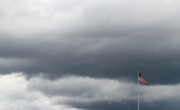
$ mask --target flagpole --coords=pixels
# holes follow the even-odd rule
[[[139,68],[138,70],[138,110],[139,110]]]

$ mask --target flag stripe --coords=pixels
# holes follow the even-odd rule
[[[148,81],[139,73],[139,81],[148,85],[149,85]]]

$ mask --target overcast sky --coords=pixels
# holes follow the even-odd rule
[[[180,96],[180,72],[179,68],[180,64],[180,31],[179,33],[180,25],[180,1],[176,0],[81,0],[10,0],[6,1],[0,0],[0,92],[0,109],[3,110],[91,110],[132,110],[137,109],[137,75],[139,67],[141,74],[149,81],[150,87],[141,83],[140,90],[140,109],[152,110],[167,110],[171,109],[175,110],[179,110]]]

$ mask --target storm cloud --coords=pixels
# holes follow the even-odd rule
[[[178,77],[174,78],[169,72],[179,77],[179,56],[180,52],[178,48],[179,46],[179,33],[178,29],[179,25],[178,5],[178,1],[144,1],[140,0],[134,1],[107,1],[60,1],[52,0],[51,2],[45,1],[23,1],[15,2],[11,0],[7,3],[6,1],[1,1],[1,15],[0,20],[1,24],[0,43],[1,58],[0,69],[1,73],[21,72],[30,77],[40,73],[45,73],[49,79],[71,74],[81,76],[101,77],[110,78],[117,78],[126,77],[132,80],[135,79],[136,75],[134,75],[138,68],[142,68],[143,72],[147,73],[148,77],[155,76],[153,79],[153,83],[167,84],[168,83],[179,83]],[[165,78],[160,81],[158,80],[162,75]],[[167,82],[166,78],[170,78]]]
[[[153,0],[149,1],[141,0],[110,0],[50,0],[12,0],[4,1],[0,0],[0,78],[2,82],[0,86],[1,91],[0,98],[1,103],[0,108],[8,110],[12,109],[19,110],[42,110],[46,109],[57,110],[61,109],[66,110],[107,110],[111,109],[115,110],[119,109],[130,110],[137,108],[137,71],[139,67],[141,72],[148,80],[151,86],[145,86],[141,85],[140,98],[141,98],[140,107],[148,110],[152,109],[157,110],[162,109],[167,110],[171,109],[176,110],[180,108],[179,104],[180,72],[179,68],[180,64],[179,36],[180,18],[179,12],[180,8],[178,0]]]

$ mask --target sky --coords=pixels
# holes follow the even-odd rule
[[[179,30],[180,26],[180,17],[179,13],[180,9],[180,1],[176,0],[81,0],[7,0],[9,1],[0,0],[0,93],[0,109],[3,110],[91,110],[132,110],[137,109],[137,81],[138,67],[141,74],[147,79],[150,85],[148,86],[144,84],[140,83],[140,109],[152,110],[167,110],[171,109],[176,110],[180,110],[180,79],[179,81],[180,73],[179,67],[180,65],[180,42],[180,34]]]

